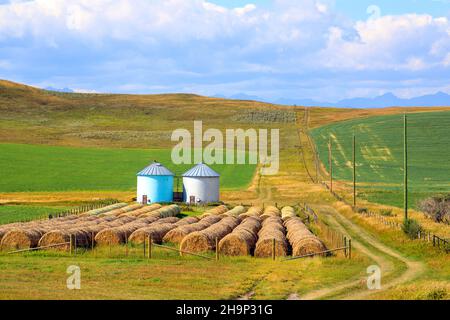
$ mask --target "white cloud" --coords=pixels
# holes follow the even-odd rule
[[[330,1],[302,0],[276,0],[271,8],[259,7],[250,3],[240,8],[230,9],[200,0],[36,0],[25,2],[16,2],[0,6],[0,61],[8,61],[9,72],[4,74],[38,83],[64,80],[66,83],[53,83],[58,87],[67,86],[109,91],[124,90],[135,92],[165,88],[169,91],[177,91],[188,88],[198,92],[214,94],[211,90],[232,88],[241,91],[238,86],[244,86],[247,91],[286,95],[310,94],[319,96],[332,92],[338,97],[339,93],[356,88],[360,93],[379,92],[402,81],[410,80],[410,71],[423,80],[414,84],[417,88],[424,85],[433,70],[450,67],[450,24],[447,18],[434,18],[428,15],[383,16],[365,21],[352,21],[334,13]],[[448,82],[448,78],[441,74],[442,82]],[[344,91],[338,86],[347,86]]]

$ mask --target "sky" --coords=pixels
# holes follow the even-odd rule
[[[405,98],[442,91],[450,94],[450,0],[212,0],[208,1],[198,0],[0,0],[0,78],[42,87],[69,88],[81,92],[144,93],[163,93],[186,92],[210,96],[217,95],[230,96],[241,93],[271,100],[282,99],[312,99],[320,101],[334,101],[356,97],[373,97],[389,92]]]

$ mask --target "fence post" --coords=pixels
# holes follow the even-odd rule
[[[94,232],[91,232],[91,250],[95,249],[94,248]]]
[[[150,234],[148,236],[148,259],[151,259],[152,257],[152,238]]]
[[[77,238],[75,233],[74,238],[74,247],[75,245],[74,251],[76,257],[77,254]]]
[[[272,241],[272,260],[275,260],[276,253],[275,252],[275,238],[273,238]]]
[[[216,261],[220,260],[219,259],[219,252],[218,243],[218,239],[216,236],[215,241],[215,249]]]
[[[437,236],[433,235],[433,247],[437,246],[436,245],[436,242],[435,237]]]
[[[73,243],[72,238],[72,234],[70,234],[69,247],[69,252],[71,256],[72,254],[72,249]]]
[[[145,259],[146,256],[146,240],[144,237],[143,246],[143,255]]]
[[[347,239],[344,235],[344,254],[346,258],[347,256]]]
[[[348,256],[350,260],[351,258],[352,252],[352,248],[351,239],[348,240],[349,245]]]

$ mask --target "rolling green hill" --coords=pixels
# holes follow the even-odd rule
[[[403,115],[389,115],[344,121],[320,127],[312,130],[311,134],[317,145],[320,159],[329,171],[328,158],[328,143],[330,136],[333,147],[333,174],[336,179],[348,181],[352,180],[352,135],[356,135],[357,146],[356,150],[357,178],[360,197],[376,202],[401,206],[403,199]],[[411,193],[410,200],[410,205],[416,205],[417,201],[431,194],[450,192],[450,112],[408,113],[409,184]]]

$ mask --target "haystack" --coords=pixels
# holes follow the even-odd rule
[[[253,216],[261,216],[263,213],[263,208],[258,206],[251,206],[246,212],[239,215],[239,216],[242,220],[248,217]]]
[[[269,216],[263,221],[261,230],[259,231],[258,236],[259,238],[256,244],[254,254],[257,257],[268,257],[272,256],[273,252],[273,244],[275,240],[275,256],[286,256],[288,251],[288,244],[285,235],[285,230],[281,218],[277,216]]]
[[[103,213],[104,213],[117,209],[127,206],[127,203],[118,203],[114,204],[99,208],[91,210],[88,211],[80,214],[79,216],[93,215],[97,215]]]
[[[228,211],[228,208],[224,205],[219,205],[221,206],[217,206],[204,212],[203,215],[199,218],[202,218],[213,215],[220,215]]]
[[[269,217],[276,216],[281,216],[281,212],[280,211],[277,207],[273,206],[269,206],[265,208],[264,211],[263,215],[261,217],[263,220]]]
[[[232,209],[225,212],[224,215],[227,216],[231,216],[236,217],[245,212],[245,207],[241,206],[237,206]]]
[[[43,233],[42,229],[36,228],[38,229],[32,229],[14,228],[6,232],[6,233],[2,238],[0,246],[1,248],[18,249],[23,249],[36,247]]]
[[[216,246],[215,244],[216,240],[220,241],[224,237],[231,232],[239,225],[240,219],[235,217],[228,216],[224,218],[219,222],[214,224],[207,228],[203,230],[194,232],[188,235],[181,241],[180,248],[185,251],[192,252],[205,252],[209,250],[214,250]]]
[[[285,222],[286,227],[288,232],[287,237],[292,247],[292,256],[302,256],[304,255],[322,252],[326,250],[326,248],[322,241],[311,232],[301,220],[300,218],[296,217],[292,218]]]
[[[177,243],[181,243],[182,239],[189,234],[193,232],[199,231],[207,228],[215,223],[218,223],[222,218],[222,216],[212,215],[206,217],[195,223],[190,224],[186,225],[182,225],[170,231],[164,236],[163,241],[166,242]]]
[[[232,256],[240,256],[249,255],[253,252],[255,245],[257,241],[257,234],[261,227],[261,219],[258,217],[248,217],[243,221],[229,234],[219,241],[219,250],[222,254]]]
[[[283,221],[285,221],[293,217],[295,217],[297,216],[294,208],[289,206],[286,206],[281,209],[281,216]]]

